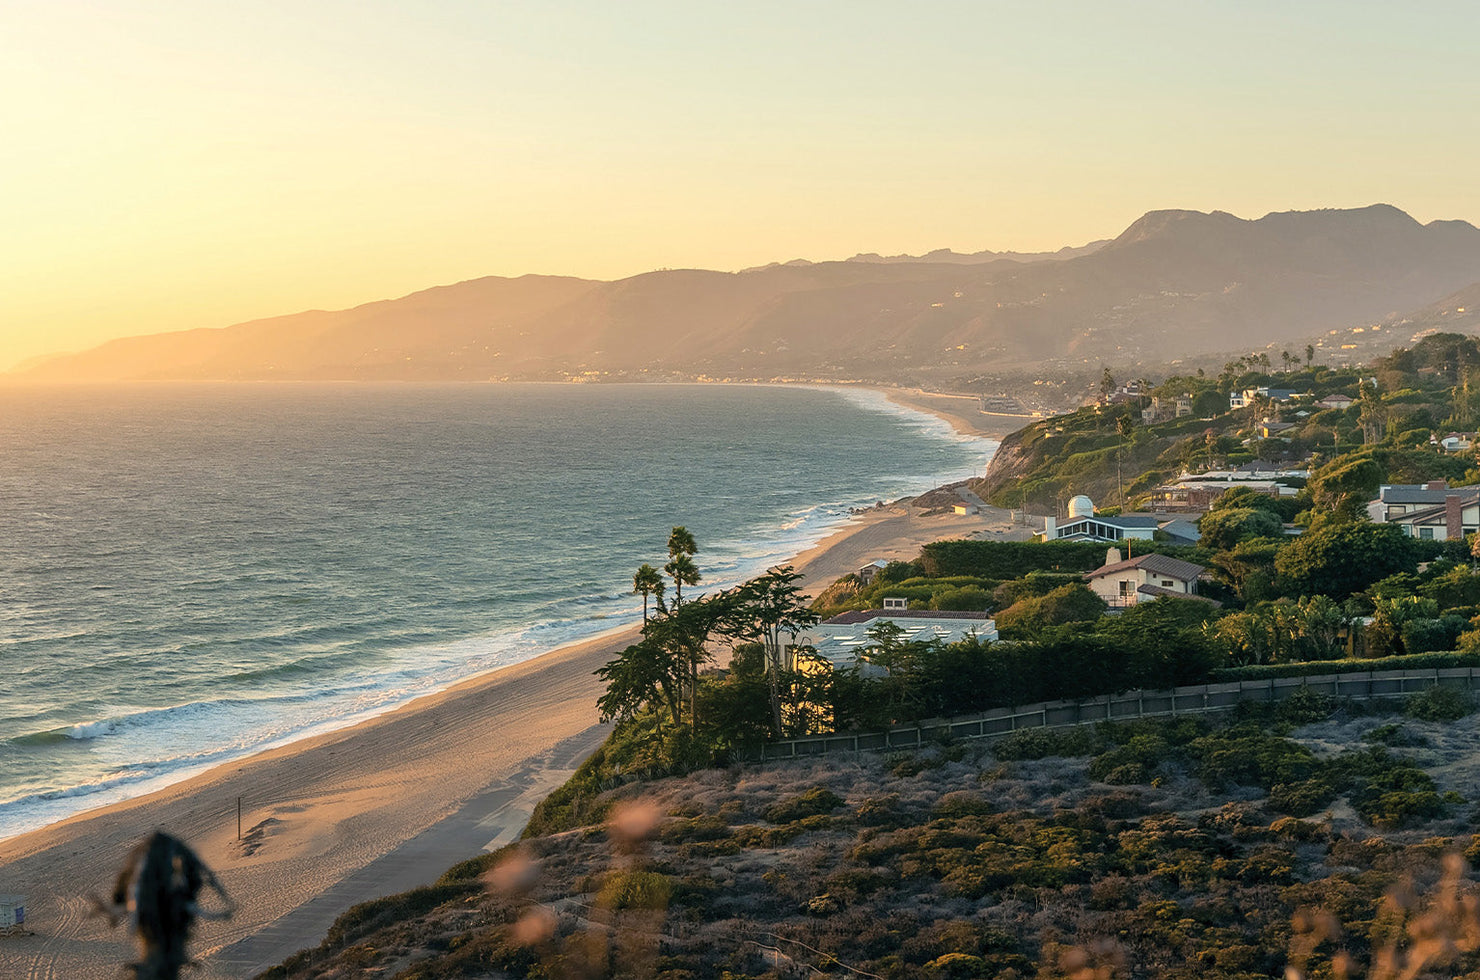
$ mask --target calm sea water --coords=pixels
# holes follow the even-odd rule
[[[993,443],[958,437],[936,419],[897,410],[874,392],[769,387],[396,385],[163,385],[0,390],[0,837],[18,833],[280,742],[353,722],[456,681],[641,618],[630,575],[641,561],[662,565],[668,528],[685,524],[700,540],[698,562],[709,588],[739,580],[806,547],[846,520],[848,509],[981,472]]]

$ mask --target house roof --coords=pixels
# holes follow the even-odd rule
[[[1195,523],[1190,521],[1175,519],[1160,525],[1159,529],[1176,538],[1184,540],[1189,543],[1197,543],[1200,539],[1200,532]]]
[[[1447,488],[1431,489],[1423,485],[1390,485],[1380,488],[1378,499],[1384,503],[1421,504],[1442,504],[1451,490]]]
[[[847,611],[824,621],[824,625],[849,625],[867,622],[877,618],[892,619],[930,619],[953,620],[972,620],[984,622],[991,619],[991,615],[984,611],[928,610],[894,610],[873,609]]]
[[[1095,515],[1091,516],[1067,519],[1056,526],[1061,531],[1082,522],[1094,522],[1114,527],[1128,529],[1157,528],[1160,519],[1153,515],[1136,515],[1106,516]]]
[[[1173,558],[1162,554],[1152,553],[1105,566],[1088,573],[1086,577],[1090,579],[1133,569],[1144,569],[1149,572],[1164,575],[1184,581],[1194,581],[1205,570],[1203,566]]]

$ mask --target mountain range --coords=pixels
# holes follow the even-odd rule
[[[29,380],[379,380],[727,377],[847,377],[877,380],[1033,367],[1044,362],[1158,361],[1210,352],[1253,349],[1368,322],[1475,322],[1474,316],[1444,314],[1480,291],[1480,229],[1464,221],[1420,222],[1388,204],[1357,209],[1280,212],[1250,221],[1222,212],[1170,210],[1148,212],[1112,241],[1040,254],[934,252],[921,257],[864,255],[835,262],[791,262],[738,272],[664,270],[610,282],[555,276],[474,279],[339,311],[312,311],[226,326],[118,339],[84,352],[43,359],[9,376]]]

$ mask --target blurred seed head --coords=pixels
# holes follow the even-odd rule
[[[656,829],[662,817],[662,813],[658,807],[649,801],[639,800],[622,803],[615,807],[606,825],[607,832],[614,845],[621,849],[633,849],[641,845]]]
[[[483,881],[491,891],[508,896],[521,896],[529,893],[538,881],[540,870],[539,864],[534,860],[521,848],[506,856],[483,875]]]
[[[528,912],[511,927],[510,935],[514,942],[526,946],[542,945],[552,939],[555,933],[557,922],[555,915],[543,907],[535,907]]]

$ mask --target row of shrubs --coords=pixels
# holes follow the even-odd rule
[[[1183,768],[1216,792],[1238,784],[1266,790],[1270,809],[1297,817],[1312,815],[1345,794],[1361,817],[1374,826],[1389,828],[1444,815],[1462,800],[1454,794],[1440,794],[1431,777],[1414,763],[1384,747],[1412,744],[1397,725],[1381,726],[1368,736],[1378,743],[1323,759],[1286,736],[1293,726],[1329,718],[1342,703],[1325,695],[1303,692],[1277,705],[1243,705],[1239,722],[1215,729],[1205,719],[1188,717],[1056,730],[1025,730],[1004,738],[994,749],[1000,758],[1017,760],[1058,756],[1090,756],[1089,776],[1114,785],[1152,784],[1174,771]],[[1464,692],[1436,686],[1406,699],[1404,710],[1410,717],[1432,721],[1455,720],[1474,711],[1474,700]]]
[[[1216,669],[1210,676],[1210,682],[1216,683],[1237,681],[1395,670],[1420,670],[1465,667],[1480,667],[1480,653],[1429,652],[1368,659],[1349,659],[1309,662],[1251,665]]]

